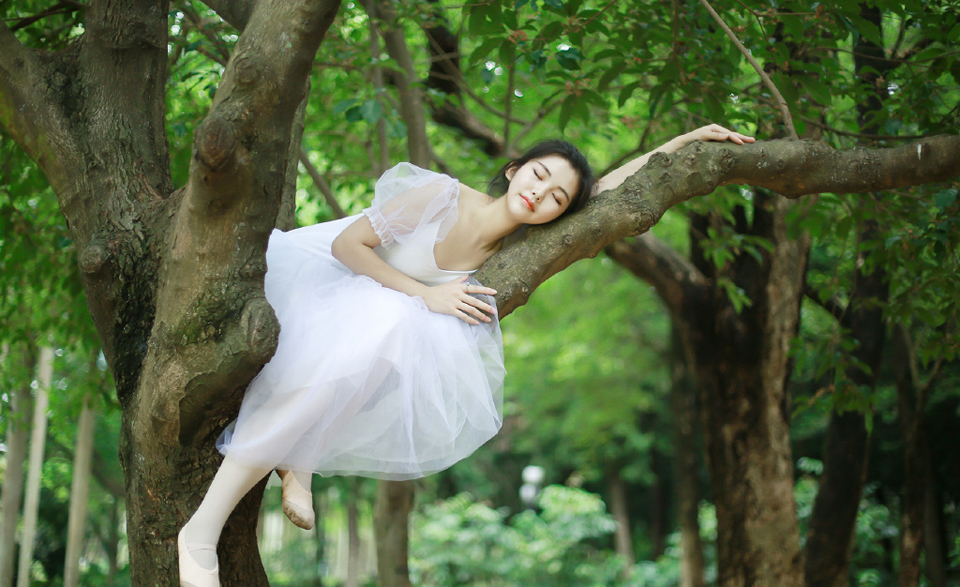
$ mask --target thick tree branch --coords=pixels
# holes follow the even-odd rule
[[[546,226],[532,227],[513,245],[493,256],[476,274],[477,279],[500,292],[497,297],[501,318],[526,301],[533,290],[549,277],[580,259],[591,257],[608,245],[622,238],[643,233],[656,223],[667,209],[685,200],[710,193],[719,186],[730,184],[747,184],[769,189],[791,198],[822,192],[853,193],[888,190],[900,187],[953,179],[960,176],[960,136],[945,135],[890,149],[859,149],[841,152],[822,144],[809,141],[775,140],[740,146],[716,143],[693,143],[675,154],[654,156],[646,166],[616,189],[601,194],[588,203],[584,210]]]
[[[64,187],[63,174],[57,172],[56,162],[66,157],[71,140],[63,120],[45,90],[41,81],[43,66],[39,58],[41,54],[24,47],[4,22],[0,20],[0,128],[18,144],[38,165],[44,172],[55,190]],[[62,80],[52,76],[47,83],[53,85]]]
[[[286,182],[286,169],[294,123],[306,91],[306,80],[319,44],[339,8],[339,1],[311,1],[259,4],[247,24],[223,75],[210,114],[196,130],[190,177],[179,201],[171,230],[170,250],[160,269],[155,326],[150,338],[154,341],[144,367],[144,386],[154,386],[154,381],[164,381],[162,392],[144,394],[140,416],[167,430],[186,445],[196,435],[212,434],[223,421],[209,415],[232,411],[246,383],[274,351],[278,329],[275,318],[263,295],[264,253],[269,233],[273,228]]]

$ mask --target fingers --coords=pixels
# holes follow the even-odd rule
[[[704,140],[719,141],[723,141],[728,140],[737,144],[751,143],[755,142],[756,138],[734,131],[730,130],[717,124],[711,124],[704,128],[705,133]]]
[[[442,293],[436,306],[431,307],[432,310],[451,314],[472,325],[478,325],[480,321],[491,322],[490,315],[495,314],[494,306],[475,296],[482,295],[496,295],[496,290],[474,283],[467,283],[468,276],[464,276],[437,287],[437,291]],[[446,297],[446,303],[439,300]]]
[[[458,310],[472,315],[484,321],[489,322],[490,320],[489,314],[493,314],[495,310],[492,306],[472,296],[468,295],[461,299]]]

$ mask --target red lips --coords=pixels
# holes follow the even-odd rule
[[[528,198],[522,195],[520,197],[532,213],[535,209],[533,202]]]

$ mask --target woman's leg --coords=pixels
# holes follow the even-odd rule
[[[248,491],[273,469],[245,465],[235,460],[228,454],[224,459],[198,509],[181,530],[184,543],[189,544],[216,546],[223,528],[231,512]],[[189,553],[203,569],[215,569],[217,563],[215,550],[196,550]]]

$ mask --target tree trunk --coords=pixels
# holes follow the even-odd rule
[[[789,434],[789,397],[786,387],[789,371],[788,346],[797,329],[809,237],[788,238],[785,220],[792,203],[757,190],[752,224],[742,208],[736,211],[736,231],[768,239],[773,249],[761,254],[761,262],[743,252],[719,270],[704,259],[697,242],[719,218],[694,217],[691,230],[693,245],[692,261],[686,259],[648,234],[630,243],[619,242],[607,249],[611,256],[653,286],[672,314],[699,390],[707,459],[718,519],[718,584],[722,587],[768,586],[799,587],[804,582],[793,494],[793,470]],[[727,279],[748,296],[752,304],[737,311],[724,290],[713,285],[719,279]]]
[[[897,325],[894,330],[894,365],[898,398],[899,418],[903,441],[904,477],[904,490],[902,500],[899,545],[900,553],[899,560],[898,583],[900,587],[918,587],[921,579],[921,563],[924,541],[926,486],[931,477],[930,472],[931,465],[926,430],[925,415],[927,390],[918,385],[914,364],[915,359],[906,328],[902,325]]]
[[[95,413],[90,404],[92,399],[89,395],[84,398],[82,411],[78,422],[77,439],[73,469],[73,478],[70,497],[70,505],[64,578],[64,587],[78,587],[80,576],[79,562],[85,540],[85,525],[88,507],[88,496],[95,429]]]
[[[793,493],[793,469],[789,431],[790,405],[787,383],[789,375],[789,345],[797,330],[809,240],[805,235],[794,239],[787,238],[786,217],[792,204],[758,190],[755,194],[754,217],[750,233],[768,239],[773,248],[760,263],[744,254],[720,272],[745,291],[753,303],[737,312],[721,288],[712,289],[712,303],[694,312],[696,349],[693,354],[701,398],[707,457],[717,514],[718,585],[722,587],[801,587],[804,579]],[[695,223],[694,232],[707,235],[705,223]],[[695,259],[705,270],[710,268],[696,253]]]
[[[29,380],[33,375],[36,365],[36,358],[32,345],[25,345],[23,352],[25,371],[29,376],[23,385],[12,390],[7,422],[5,466],[3,483],[2,504],[0,508],[0,587],[11,587],[13,583],[17,531],[24,486],[24,476],[33,405]]]
[[[867,470],[869,439],[864,412],[835,410],[831,412],[823,453],[823,471],[809,524],[805,556],[805,575],[807,587],[844,587],[848,582],[848,571],[853,545],[855,526]],[[886,272],[878,268],[868,275],[861,271],[861,261],[857,266],[853,291],[847,310],[841,321],[860,345],[852,354],[859,362],[868,367],[869,371],[853,368],[849,372],[851,389],[837,391],[842,394],[858,394],[862,388],[872,391],[879,373],[885,340],[885,329],[882,307],[888,296]],[[861,242],[878,238],[879,227],[871,222],[860,229]]]
[[[359,514],[357,504],[357,499],[355,490],[358,484],[353,484],[354,488],[349,491],[346,497],[347,529],[348,531],[348,546],[347,577],[343,587],[360,587],[359,574],[359,563],[360,545],[359,526],[358,522]]]
[[[866,476],[869,444],[864,413],[833,411],[824,447],[823,472],[810,520],[805,557],[806,587],[844,587],[848,582],[848,572],[858,509]],[[869,373],[857,368],[850,369],[850,383],[859,388],[867,388],[872,393],[880,367],[885,338],[882,304],[886,302],[889,288],[885,271],[879,268],[867,275],[862,271],[863,263],[861,254],[856,266],[854,287],[846,314],[839,318],[859,344],[853,354],[856,359],[868,367]],[[889,94],[881,76],[896,65],[886,59],[884,50],[866,36],[860,35],[854,48],[856,74],[868,92],[868,98],[857,106],[861,132],[867,135],[876,135],[879,129],[872,117],[883,108],[883,102]],[[869,221],[859,229],[859,242],[865,242],[879,238],[880,228],[874,221]],[[860,16],[877,27],[881,26],[881,9],[862,4]],[[837,390],[841,393],[861,393],[857,390]],[[871,194],[873,200],[880,201],[881,195]]]
[[[700,494],[698,487],[698,456],[700,452],[697,439],[699,416],[696,401],[696,391],[690,376],[684,350],[677,327],[674,322],[671,349],[671,407],[674,420],[675,447],[674,468],[675,474],[674,478],[678,517],[681,533],[680,587],[703,587],[704,562],[698,515]]]
[[[413,494],[412,483],[404,481],[379,481],[375,511],[376,541],[377,546],[378,582],[379,587],[410,587],[407,553],[408,549],[408,532],[409,516],[413,503]]]
[[[926,574],[930,587],[947,587],[946,565],[944,550],[942,524],[942,507],[937,496],[937,486],[932,464],[932,456],[929,451],[929,444],[927,444],[926,473],[927,477],[924,482],[924,555]]]
[[[624,580],[628,577],[635,563],[632,541],[627,492],[627,485],[617,470],[607,474],[607,480],[610,496],[610,512],[616,522],[615,539],[615,552],[622,557],[625,562],[623,574]]]
[[[17,582],[17,587],[29,587],[31,583],[34,542],[38,518],[40,486],[44,455],[47,421],[48,393],[51,385],[54,353],[51,347],[41,347],[38,362],[38,385],[34,407],[30,444],[29,466],[26,487]]]

